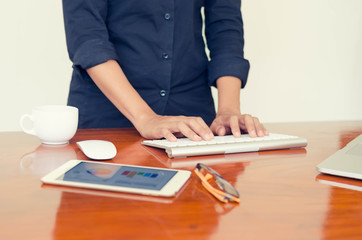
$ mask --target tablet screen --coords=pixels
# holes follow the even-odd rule
[[[90,162],[81,162],[66,172],[63,176],[63,181],[68,181],[88,183],[117,186],[143,189],[160,190],[178,171],[147,168],[130,166],[101,164]]]

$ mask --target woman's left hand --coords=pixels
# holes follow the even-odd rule
[[[259,119],[248,114],[243,114],[228,112],[222,112],[217,114],[216,118],[215,118],[210,127],[212,131],[215,135],[224,136],[222,135],[232,134],[236,137],[240,137],[242,133],[248,133],[252,137],[261,137],[269,135],[268,131],[265,128],[259,121]]]

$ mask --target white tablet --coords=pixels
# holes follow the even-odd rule
[[[125,165],[112,163],[103,163],[79,160],[70,160],[58,168],[48,174],[41,179],[42,182],[50,184],[69,186],[102,190],[123,192],[147,195],[169,197],[173,197],[177,193],[190,177],[191,171],[159,168],[145,167],[129,165]]]

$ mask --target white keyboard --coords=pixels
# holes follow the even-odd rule
[[[165,139],[159,140],[146,140],[141,143],[144,145],[164,149],[168,155],[169,158],[193,156],[236,153],[281,149],[296,148],[301,148],[307,146],[307,141],[306,139],[295,136],[280,134],[275,134],[271,133],[269,136],[252,138],[247,134],[243,134],[239,139],[231,135],[225,136],[215,136],[213,140],[209,141],[193,141],[187,138],[180,138],[175,142],[171,142]]]

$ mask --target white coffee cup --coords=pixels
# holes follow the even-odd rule
[[[24,132],[33,135],[37,136],[44,144],[66,144],[75,134],[77,129],[78,123],[78,109],[74,107],[69,106],[57,105],[47,105],[45,106],[40,106],[36,107],[32,110],[32,114],[25,114],[21,116],[20,121],[20,126]],[[24,123],[26,119],[29,119],[33,125],[31,129],[24,128]]]

